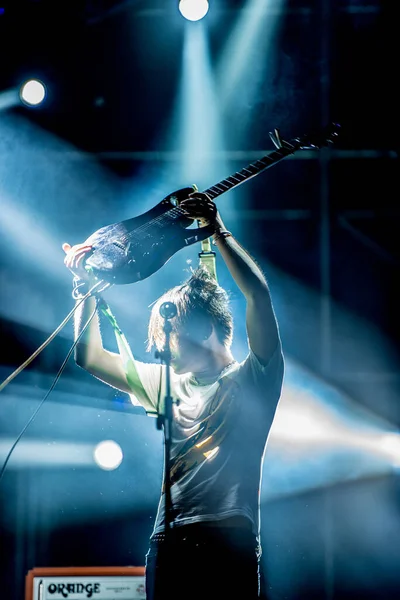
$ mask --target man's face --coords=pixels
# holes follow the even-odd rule
[[[171,366],[176,374],[182,374],[190,372],[198,372],[206,368],[210,360],[210,349],[205,347],[205,339],[195,333],[186,330],[182,328],[180,331],[171,335],[171,355],[172,353]]]

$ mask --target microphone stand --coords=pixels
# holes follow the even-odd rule
[[[171,396],[170,369],[171,356],[170,341],[170,335],[172,328],[170,320],[177,315],[176,305],[171,302],[164,302],[160,308],[160,314],[164,319],[165,345],[163,351],[156,351],[156,358],[160,358],[162,362],[166,365],[166,389],[164,410],[164,414],[157,414],[157,429],[164,429],[164,459],[165,463],[164,470],[164,517],[165,547],[166,551],[164,557],[168,561],[172,561],[171,550],[169,546],[172,517],[171,478],[170,470],[171,450],[171,436],[173,415],[172,410],[173,400]],[[169,568],[164,564],[162,579],[164,583],[162,594],[163,598],[169,596],[164,596],[166,590],[165,586],[166,582],[164,578],[169,576]],[[160,597],[156,593],[156,598]]]

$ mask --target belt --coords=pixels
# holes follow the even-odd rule
[[[173,527],[169,532],[175,537],[182,533],[185,535],[190,535],[202,528],[203,531],[215,529],[216,530],[228,528],[233,528],[251,531],[252,527],[250,520],[245,517],[239,516],[236,516],[216,521],[211,521],[199,522]],[[150,541],[156,543],[164,542],[166,538],[165,532],[159,532],[161,533],[156,533],[151,536]]]

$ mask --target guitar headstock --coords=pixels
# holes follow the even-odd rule
[[[339,135],[340,129],[340,125],[336,123],[332,123],[320,131],[314,133],[297,138],[296,139],[301,149],[319,149],[322,147],[328,146],[334,143]]]
[[[278,129],[274,129],[274,131],[269,133],[271,140],[277,149],[288,148],[293,144],[295,145],[296,149],[318,149],[324,146],[327,146],[334,143],[335,139],[338,137],[340,129],[340,125],[336,123],[332,123],[323,129],[311,134],[302,136],[294,139],[289,143],[283,140],[280,135],[280,131]]]

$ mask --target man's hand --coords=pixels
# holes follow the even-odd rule
[[[194,192],[186,199],[179,204],[180,208],[184,209],[188,217],[199,221],[200,225],[203,226],[215,224],[218,213],[215,203],[211,200],[207,194],[198,192]]]
[[[71,247],[71,244],[65,243],[61,246],[66,254],[64,261],[64,263],[69,270],[77,277],[83,280],[90,281],[91,277],[90,275],[84,267],[84,259],[91,251],[93,247],[83,244],[78,244]]]

